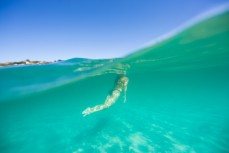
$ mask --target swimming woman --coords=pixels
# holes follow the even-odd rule
[[[123,76],[119,79],[118,79],[117,83],[114,89],[110,95],[108,95],[106,99],[104,104],[97,105],[91,108],[90,107],[86,108],[82,113],[84,117],[85,116],[98,111],[108,108],[114,104],[120,95],[123,90],[124,92],[124,104],[126,100],[126,95],[127,87],[129,79],[125,76]]]

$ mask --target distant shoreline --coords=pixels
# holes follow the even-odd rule
[[[10,62],[0,63],[0,67],[4,66],[8,66],[23,65],[29,65],[44,64],[48,64],[63,61],[61,60],[56,60],[51,62],[45,61],[31,61],[27,59],[27,60],[16,62]]]

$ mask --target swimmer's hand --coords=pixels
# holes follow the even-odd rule
[[[83,116],[84,117],[90,114],[91,112],[92,114],[91,109],[89,106],[88,108],[87,108],[82,112]]]
[[[126,100],[126,96],[123,96],[124,102],[125,104]]]

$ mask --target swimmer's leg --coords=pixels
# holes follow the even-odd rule
[[[106,99],[104,104],[98,105],[95,106],[91,108],[89,107],[82,112],[82,113],[84,117],[92,113],[105,109],[111,106],[110,100],[111,102],[111,97],[109,94]]]
[[[89,107],[82,112],[82,113],[84,117],[90,114],[104,109],[108,107],[107,106],[103,104],[102,105],[98,105],[94,107],[91,108]]]
[[[91,108],[89,107],[82,112],[83,116],[86,116],[92,113],[103,110],[104,109],[108,108],[115,103],[115,102],[117,98],[116,96],[120,96],[118,95],[120,94],[116,95],[111,94],[113,95],[108,95],[106,98],[105,103],[100,105],[97,105]]]

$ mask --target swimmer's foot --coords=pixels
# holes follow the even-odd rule
[[[87,108],[82,112],[83,116],[84,117],[90,114],[91,112],[91,108],[89,107]]]

